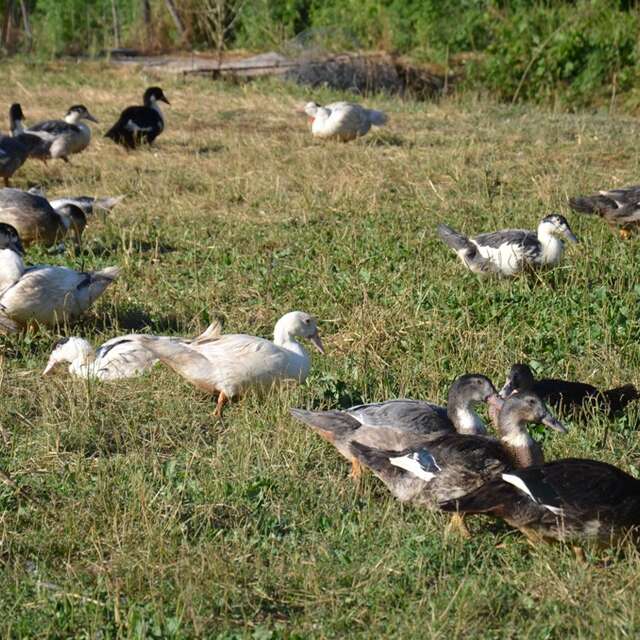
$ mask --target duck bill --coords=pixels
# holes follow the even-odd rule
[[[505,384],[499,392],[499,396],[504,399],[506,399],[513,394],[515,390],[514,385],[512,380],[508,379]]]
[[[504,403],[504,399],[499,395],[497,393],[493,393],[487,397],[485,401],[489,407],[493,409],[494,411],[499,412],[502,408]]]
[[[162,101],[168,105],[170,105],[171,104],[167,98],[163,95],[158,99],[161,101]]]
[[[312,343],[320,353],[324,355],[325,351],[320,337],[318,332],[314,334],[309,338]]]
[[[43,372],[42,371],[42,376],[45,377],[51,375],[57,363],[53,360],[49,360]]]
[[[567,433],[567,428],[560,422],[554,417],[549,413],[543,417],[541,421],[542,424],[549,428],[557,431],[561,433]]]
[[[569,228],[564,231],[564,235],[567,240],[573,243],[579,243],[578,239],[575,235]]]
[[[85,114],[85,119],[89,120],[97,124],[99,122],[94,116],[87,112],[86,116]]]

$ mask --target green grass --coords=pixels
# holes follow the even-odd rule
[[[508,226],[533,228],[546,212],[564,211],[567,196],[638,181],[637,120],[598,113],[566,115],[466,97],[422,105],[385,98],[370,101],[391,116],[390,126],[354,144],[316,144],[294,108],[308,96],[299,89],[271,83],[231,86],[200,80],[159,79],[173,105],[166,109],[168,128],[153,150],[127,154],[99,135],[155,79],[99,65],[12,66],[0,68],[5,104],[20,100],[30,123],[82,101],[100,119],[91,148],[72,163],[28,164],[17,177],[18,186],[42,183],[50,194],[128,195],[110,217],[91,221],[82,258],[31,251],[28,260],[92,267],[120,264],[124,274],[80,324],[63,332],[99,341],[132,330],[194,334],[218,314],[226,319],[225,331],[268,335],[283,312],[300,308],[318,316],[327,354],[313,357],[313,372],[306,384],[232,405],[222,426],[213,419],[213,402],[162,366],[141,379],[114,384],[86,384],[63,375],[48,380],[39,377],[57,334],[46,330],[6,339],[0,374],[0,465],[33,500],[0,483],[0,622],[2,637],[249,638],[540,638],[635,637],[640,631],[640,557],[635,549],[591,551],[585,567],[563,546],[529,547],[519,535],[490,520],[472,519],[470,543],[443,536],[446,517],[395,502],[372,475],[354,488],[342,457],[288,415],[289,406],[331,406],[403,396],[444,400],[449,383],[463,372],[481,371],[500,385],[513,361],[532,361],[547,375],[573,377],[606,387],[639,380],[638,239],[623,244],[599,220],[569,215],[581,242],[555,271],[508,281],[482,281],[469,274],[433,233],[439,221],[472,233]],[[568,436],[541,434],[549,458],[568,455],[597,457],[638,473],[637,406],[609,425],[602,417],[571,423]],[[339,97],[319,91],[316,100]]]

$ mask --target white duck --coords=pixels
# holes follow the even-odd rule
[[[65,267],[40,265],[25,267],[22,257],[22,248],[17,231],[11,225],[0,223],[0,323],[7,329],[16,329],[20,326],[26,326],[32,322],[49,325],[75,319],[85,311],[119,275],[118,267],[110,267],[94,272],[78,272]]]
[[[552,214],[543,218],[539,224],[536,232],[517,229],[508,229],[480,234],[470,239],[444,224],[438,225],[437,231],[443,242],[453,249],[466,267],[473,272],[483,275],[494,274],[513,276],[529,267],[548,267],[557,265],[564,255],[564,239],[577,243],[577,239],[563,215]]]
[[[141,336],[139,341],[160,360],[196,387],[212,395],[218,394],[215,416],[221,417],[224,405],[231,399],[242,395],[253,388],[258,390],[271,387],[274,383],[284,380],[304,381],[310,370],[310,357],[304,348],[297,342],[296,337],[308,338],[320,352],[325,353],[318,331],[316,320],[308,314],[300,311],[294,311],[286,314],[275,324],[273,342],[263,338],[241,334],[230,334],[199,341],[190,345],[168,338]]]
[[[42,375],[46,376],[51,374],[61,365],[68,364],[68,372],[75,377],[105,381],[117,380],[139,376],[156,364],[159,359],[139,341],[140,334],[130,334],[110,339],[95,350],[87,340],[79,337],[71,337],[60,340],[53,349]],[[193,344],[220,335],[221,323],[215,320],[204,332],[194,339],[181,339],[186,344]]]
[[[383,112],[365,108],[356,104],[345,102],[338,102],[329,104],[323,107],[314,102],[308,102],[304,108],[304,112],[310,117],[312,135],[317,138],[335,138],[344,142],[349,141],[366,134],[370,129],[372,125],[381,126],[387,122],[388,118]]]

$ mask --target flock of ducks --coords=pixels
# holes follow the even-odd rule
[[[352,464],[352,477],[359,478],[364,467],[370,469],[396,498],[454,514],[450,525],[468,534],[462,515],[482,513],[503,519],[533,541],[550,540],[610,543],[640,524],[640,482],[615,467],[596,460],[568,458],[545,463],[542,448],[529,434],[528,425],[539,424],[561,433],[566,429],[550,412],[545,401],[559,410],[588,414],[600,410],[613,417],[640,396],[633,384],[603,391],[583,383],[552,379],[536,380],[527,364],[513,366],[500,392],[484,374],[465,374],[450,386],[446,407],[426,400],[398,399],[328,411],[291,410],[294,417],[332,444]],[[10,189],[9,180],[28,158],[68,160],[89,146],[92,133],[85,121],[97,122],[84,105],[71,106],[63,120],[48,120],[26,128],[21,106],[15,103],[9,110],[11,135],[0,136],[0,172],[7,187],[0,192],[0,328],[9,333],[37,324],[56,326],[77,319],[117,278],[120,270],[115,266],[92,272],[80,272],[65,267],[24,264],[24,247],[35,243],[53,248],[70,236],[79,246],[88,220],[96,210],[111,210],[122,198],[67,197],[49,201],[41,191]],[[108,381],[140,376],[160,361],[193,385],[217,399],[215,414],[222,419],[225,404],[253,390],[267,389],[282,380],[305,381],[311,367],[311,358],[299,340],[307,340],[321,353],[325,353],[315,317],[301,311],[288,312],[274,326],[273,340],[242,334],[224,334],[215,322],[196,338],[131,334],[111,339],[96,349],[82,337],[68,337],[54,347],[43,373],[48,376],[63,366],[72,376]],[[562,259],[565,241],[578,242],[565,217],[554,213],[542,219],[536,231],[513,229],[484,233],[470,238],[441,223],[436,232],[470,271],[483,275],[513,276],[526,269],[556,266]],[[309,117],[314,138],[350,141],[387,122],[386,114],[343,101],[321,106],[311,101],[302,110]],[[141,106],[128,106],[104,136],[130,150],[153,143],[166,127],[159,103],[170,103],[159,86],[146,89]],[[640,186],[571,199],[570,208],[582,213],[597,213],[626,237],[640,222]],[[489,435],[487,425],[476,410],[484,404],[496,436]]]

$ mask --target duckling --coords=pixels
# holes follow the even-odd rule
[[[131,334],[110,339],[95,351],[87,340],[77,337],[64,338],[55,345],[42,375],[49,376],[59,365],[68,364],[68,372],[75,377],[105,381],[117,380],[139,376],[155,365],[158,361],[154,354],[140,343],[140,334]],[[185,338],[180,340],[186,344],[219,336],[221,331],[221,324],[215,321],[202,334],[193,340]]]
[[[86,225],[86,217],[82,209],[70,203],[64,203],[54,207],[42,196],[16,189],[7,188],[0,190],[0,221],[12,225],[19,233],[22,243],[26,246],[36,243],[51,246],[61,241],[69,231],[73,232],[77,244],[80,244],[80,240]]]
[[[530,367],[525,364],[519,363],[512,366],[506,381],[500,392],[500,397],[505,398],[522,391],[532,391],[556,409],[562,408],[567,409],[577,408],[582,409],[594,402],[599,404],[612,416],[622,412],[628,403],[640,397],[634,385],[630,384],[608,390],[602,391],[591,385],[585,383],[553,379],[540,379],[536,381]]]
[[[140,340],[158,359],[199,389],[218,397],[215,415],[221,418],[224,405],[230,400],[243,395],[251,389],[265,389],[282,380],[293,380],[302,383],[309,373],[311,361],[308,354],[295,338],[299,337],[309,339],[321,354],[324,350],[315,319],[308,314],[300,311],[293,311],[284,315],[275,325],[273,342],[263,338],[240,334],[230,334],[199,341],[192,345],[184,345],[170,338],[141,336]]]
[[[462,514],[483,514],[503,519],[510,525],[518,529],[533,543],[552,540],[575,543],[592,541],[609,544],[640,524],[640,481],[614,466],[597,460],[568,458],[526,468],[503,472],[468,494],[440,504],[441,509]]]
[[[69,156],[83,151],[89,145],[91,138],[91,129],[81,120],[88,120],[98,124],[97,119],[89,113],[88,109],[83,105],[75,105],[70,107],[63,120],[50,120],[41,122],[24,130],[21,120],[16,126],[14,135],[24,133],[37,136],[43,141],[44,148],[37,152],[42,158],[61,159],[69,163]]]
[[[324,139],[334,138],[343,142],[350,141],[367,133],[372,126],[383,126],[388,120],[386,114],[380,111],[365,108],[359,105],[346,102],[337,102],[321,106],[315,102],[309,102],[304,107],[304,111],[309,117],[313,137]]]
[[[95,301],[118,276],[120,270],[116,267],[110,267],[94,272],[78,272],[65,267],[38,265],[26,268],[22,259],[22,249],[17,231],[11,225],[1,224],[0,237],[4,236],[5,240],[0,242],[0,280],[2,288],[0,290],[0,324],[14,328],[24,327],[34,322],[46,325],[53,325],[77,318]]]
[[[459,377],[449,388],[447,408],[426,401],[406,399],[391,400],[379,403],[355,406],[343,411],[330,411],[314,412],[291,408],[292,415],[309,426],[321,436],[335,446],[339,453],[352,462],[352,478],[359,478],[362,470],[359,460],[351,455],[349,445],[355,441],[377,448],[392,449],[403,449],[414,441],[445,433],[486,434],[485,424],[475,410],[478,403],[502,404],[491,381],[483,375],[468,374]]]
[[[505,276],[512,276],[530,267],[548,267],[557,265],[561,261],[564,251],[563,238],[575,243],[579,242],[562,215],[552,214],[543,218],[539,225],[536,233],[524,230],[504,230],[481,234],[472,238],[467,238],[445,224],[438,225],[437,231],[443,242],[453,249],[466,267],[473,272],[483,275],[494,274]]]
[[[498,416],[499,440],[488,436],[449,433],[415,443],[401,451],[383,450],[367,446],[358,442],[352,442],[350,446],[351,453],[372,470],[385,484],[396,498],[402,501],[411,501],[433,507],[442,502],[466,495],[499,473],[544,462],[541,447],[528,435],[526,423],[540,423],[552,429],[565,432],[564,426],[550,414],[543,402],[535,394],[524,392],[507,398]]]
[[[148,87],[144,93],[143,98],[143,106],[129,106],[123,110],[118,120],[104,136],[129,149],[134,149],[142,143],[152,144],[155,139],[164,129],[164,119],[158,102],[161,101],[170,104],[160,87]]]
[[[630,187],[601,191],[597,195],[576,197],[569,199],[569,207],[578,213],[599,215],[614,231],[617,227],[621,239],[628,239],[634,230],[640,226],[640,185],[635,185]]]

